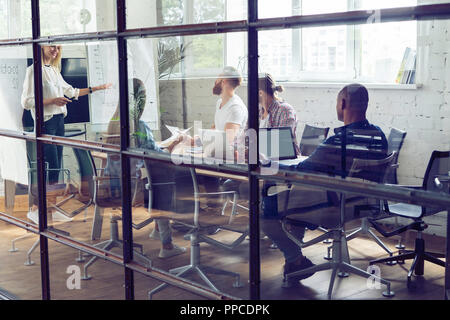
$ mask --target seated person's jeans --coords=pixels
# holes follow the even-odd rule
[[[286,235],[282,227],[281,220],[282,216],[279,214],[278,205],[278,195],[268,196],[267,192],[270,187],[275,185],[275,183],[266,181],[264,184],[262,192],[262,209],[263,213],[260,222],[262,231],[272,240],[283,253],[287,264],[295,261],[302,255],[300,247],[290,239]],[[302,240],[306,229],[302,227],[291,226],[291,232],[297,239]]]

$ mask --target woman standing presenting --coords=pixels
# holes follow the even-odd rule
[[[62,50],[60,45],[54,45],[52,46],[42,46],[41,50],[42,60],[42,82],[43,94],[44,116],[44,124],[43,133],[58,136],[64,136],[64,118],[67,114],[67,109],[66,104],[72,101],[66,97],[77,100],[79,97],[101,90],[109,88],[112,84],[106,84],[95,87],[91,87],[82,89],[74,88],[64,80],[60,72]],[[27,70],[23,88],[22,99],[21,99],[23,108],[31,111],[34,120],[35,118],[34,76],[32,65]],[[49,169],[61,169],[62,146],[45,145],[44,150],[45,161],[48,163]],[[48,175],[49,179],[48,184],[54,184],[58,182],[59,171],[55,170],[50,170]]]
[[[112,84],[104,84],[99,86],[80,89],[74,88],[64,80],[60,72],[62,49],[60,45],[54,45],[50,46],[41,46],[42,68],[42,80],[44,115],[44,120],[43,133],[49,135],[64,136],[64,118],[67,114],[67,109],[66,105],[73,99],[77,100],[80,97],[94,92],[100,90],[108,89]],[[33,69],[33,65],[27,68],[21,100],[23,109],[31,110],[32,117],[35,119],[34,75]],[[44,147],[44,159],[48,164],[48,169],[61,169],[61,164],[63,147],[54,145],[46,144]],[[48,184],[58,184],[59,170],[50,170],[48,174]],[[33,206],[32,212],[38,207]]]

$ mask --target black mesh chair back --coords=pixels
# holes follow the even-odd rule
[[[361,179],[378,183],[383,183],[385,182],[388,169],[394,164],[397,157],[396,151],[395,151],[385,158],[378,160],[373,160],[354,158],[348,177]]]
[[[447,176],[450,172],[450,151],[433,151],[424,176],[422,188],[425,190],[435,192],[444,192],[436,185],[435,181],[436,177],[442,175]],[[422,207],[422,216],[430,215],[443,210],[446,208],[439,209],[435,208]]]
[[[398,159],[400,150],[402,147],[405,138],[407,133],[398,129],[394,128],[392,128],[389,135],[388,140],[388,152],[389,154],[393,152],[394,150],[396,153],[396,157],[394,161],[395,164],[398,163]],[[398,184],[397,173],[397,169],[396,167],[392,167],[388,170],[386,178],[386,183],[394,184]]]
[[[329,127],[324,128],[312,126],[306,124],[303,132],[301,140],[299,145],[301,154],[303,156],[308,156],[312,154],[319,144],[325,140],[327,136],[329,131]]]

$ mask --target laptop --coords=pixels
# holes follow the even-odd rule
[[[212,129],[199,129],[199,134],[202,144],[203,152],[206,157],[210,157],[223,158],[226,154],[226,145],[227,147],[226,138],[226,133],[223,131]]]
[[[303,158],[297,158],[295,148],[295,141],[290,127],[276,127],[272,128],[259,128],[259,150],[264,156],[273,161],[277,161],[281,164],[288,165],[298,164]]]

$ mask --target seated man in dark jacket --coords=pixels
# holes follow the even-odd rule
[[[352,84],[343,88],[338,95],[336,108],[338,120],[344,122],[344,126],[334,129],[335,134],[324,141],[311,156],[296,166],[284,166],[280,165],[280,169],[302,171],[337,176],[346,177],[351,167],[354,158],[373,159],[381,159],[386,157],[388,146],[386,137],[380,128],[369,123],[365,116],[369,100],[367,90],[364,86],[357,84]],[[287,237],[282,229],[280,221],[282,217],[278,212],[277,196],[267,196],[267,190],[273,183],[265,183],[263,191],[263,216],[261,220],[261,227],[264,232],[278,247],[284,254],[285,259],[284,274],[307,268],[313,265],[311,261],[302,255],[301,249]],[[305,230],[300,227],[292,227],[296,237],[302,238]],[[292,280],[295,283],[312,275],[312,273]]]

